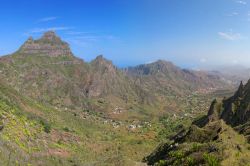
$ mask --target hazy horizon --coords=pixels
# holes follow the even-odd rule
[[[75,0],[71,1],[55,2],[37,0],[22,2],[13,0],[11,1],[2,1],[0,9],[0,16],[3,26],[0,27],[0,55],[8,54],[17,50],[30,35],[38,39],[45,31],[52,30],[56,31],[63,40],[69,43],[75,55],[87,61],[94,59],[97,55],[101,54],[113,61],[115,65],[122,67],[133,66],[151,62],[161,59],[172,62],[177,65],[183,68],[203,69],[204,68],[213,69],[223,66],[241,66],[250,67],[250,59],[247,58],[250,53],[249,29],[250,25],[250,2],[246,0],[242,1],[236,0],[220,0],[202,1],[194,0],[187,2],[170,0],[166,1],[160,0],[152,1],[148,0],[144,1],[140,0],[135,2],[133,1],[111,0],[103,2],[96,1],[79,1]]]

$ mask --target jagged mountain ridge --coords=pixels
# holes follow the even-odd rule
[[[201,120],[194,123],[198,124],[196,125],[203,126],[210,121],[215,121],[219,119],[220,119],[224,120],[227,124],[232,126],[233,127],[234,127],[245,124],[245,123],[249,122],[250,118],[250,114],[249,110],[250,106],[250,79],[244,86],[242,82],[241,82],[239,87],[237,91],[234,94],[234,95],[228,98],[224,98],[221,102],[216,99],[213,101],[208,112],[207,116],[204,117],[204,119],[199,119]]]
[[[249,112],[250,104],[250,81],[248,81],[244,86],[242,82],[241,82],[239,87],[235,94],[227,99],[225,98],[221,101],[214,100],[211,105],[209,111],[208,115],[201,119],[200,119],[194,123],[202,127],[211,121],[215,121],[219,119],[221,119],[227,123],[229,125],[235,128],[235,130],[242,134],[246,136],[249,142],[250,140],[250,135],[249,131],[250,127],[250,110]]]
[[[9,82],[9,84],[22,93],[37,100],[59,106],[75,106],[81,108],[91,109],[90,103],[89,99],[99,100],[99,98],[106,98],[108,102],[116,101],[125,103],[128,102],[132,103],[135,102],[139,103],[150,102],[145,91],[132,83],[134,82],[120,70],[114,66],[112,62],[99,55],[96,59],[89,63],[84,62],[84,61],[73,56],[67,43],[62,41],[54,32],[46,32],[40,39],[36,40],[29,39],[25,43],[16,53],[6,56],[0,58],[1,77]]]
[[[250,96],[250,81],[245,85],[241,82],[240,86],[233,96],[225,98],[221,101],[213,100],[207,114],[199,119],[195,120],[188,130],[183,129],[176,135],[171,138],[173,142],[161,145],[152,153],[143,160],[150,165],[215,165],[229,166],[240,165],[248,165],[250,161],[249,159],[250,155],[250,144],[249,146],[250,138],[250,118],[249,114]]]
[[[29,38],[16,53],[1,58],[0,63],[1,77],[9,82],[9,84],[22,93],[38,100],[55,105],[75,106],[83,108],[88,107],[92,103],[88,99],[92,99],[105,98],[108,102],[113,103],[117,102],[124,106],[128,104],[148,104],[150,105],[160,103],[162,98],[169,94],[176,96],[180,96],[203,88],[204,89],[216,88],[227,85],[219,78],[205,73],[183,70],[168,62],[160,60],[154,63],[126,69],[122,70],[113,65],[113,63],[102,56],[98,56],[96,59],[89,63],[75,57],[72,53],[68,44],[60,39],[54,32],[46,32],[40,39],[36,40]]]

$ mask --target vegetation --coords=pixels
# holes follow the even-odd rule
[[[216,89],[210,87],[229,86],[216,77],[210,77],[209,74],[181,69],[166,61],[158,61],[154,63],[126,69],[119,69],[101,55],[91,62],[87,63],[73,56],[68,45],[59,38],[52,32],[48,32],[40,39],[36,40],[30,39],[14,54],[0,58],[0,159],[0,165],[115,165],[140,165],[143,157],[148,155],[159,143],[168,142],[161,150],[165,150],[160,159],[153,163],[157,165],[197,165],[196,153],[200,156],[201,162],[214,163],[215,159],[208,154],[204,158],[201,154],[206,153],[210,147],[209,143],[215,136],[226,137],[228,133],[218,134],[214,126],[205,129],[193,127],[189,134],[182,143],[174,141],[176,133],[186,134],[195,117],[203,115],[208,108],[211,100],[217,96],[222,97],[220,92],[210,93]],[[242,159],[243,154],[235,150],[228,153]],[[243,145],[244,139],[237,137],[235,144]],[[216,149],[223,151],[224,146],[230,145],[226,143],[220,146],[216,144]],[[221,103],[216,109],[223,111]],[[170,147],[174,147],[177,149],[168,151]],[[166,160],[166,156],[170,156],[171,160]],[[242,148],[246,153],[248,149]],[[221,162],[220,157],[217,162]]]
[[[219,166],[219,164],[220,166],[219,161],[216,156],[205,153],[204,156],[203,154],[204,159],[209,166]]]
[[[250,156],[249,141],[249,117],[246,113],[248,111],[250,88],[250,81],[244,87],[242,83],[233,96],[226,99],[225,98],[221,101],[214,100],[211,105],[206,116],[202,116],[194,121],[190,127],[172,137],[172,142],[164,144],[159,147],[151,154],[144,159],[151,165],[160,163],[163,165],[199,165],[220,166],[236,165],[238,166],[249,165],[250,161],[249,156]],[[166,122],[166,118],[163,118],[162,122]],[[173,126],[171,122],[169,126]]]

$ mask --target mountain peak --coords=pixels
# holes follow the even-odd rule
[[[65,43],[59,38],[61,37],[58,37],[54,31],[49,31],[45,32],[41,38],[39,40],[41,41],[54,42],[52,43],[56,42],[61,43]]]
[[[27,41],[23,44],[19,51],[21,53],[26,55],[30,55],[49,56],[53,57],[64,56],[73,56],[73,55],[70,49],[69,44],[61,40],[61,38],[57,36],[55,32],[53,31],[47,31],[49,32],[45,32],[43,36],[40,39],[36,40],[35,40],[31,37],[29,37]]]
[[[48,31],[44,33],[43,37],[48,38],[53,37],[57,37],[55,31]]]
[[[105,64],[112,64],[112,61],[111,61],[107,59],[102,55],[98,55],[92,62],[92,63]]]
[[[250,104],[250,82],[246,83],[248,84],[243,85],[243,83],[241,82],[238,89],[233,96],[223,100],[222,102],[212,102],[208,114],[208,118],[211,119],[211,117],[216,117],[217,119],[221,119],[225,121],[228,124],[235,126],[246,123],[250,118],[250,110],[249,112]]]
[[[163,64],[172,64],[174,63],[164,60],[160,59],[154,62],[152,63]]]
[[[103,55],[99,55],[94,59],[97,60],[106,60]]]
[[[100,55],[96,57],[91,63],[95,68],[104,69],[108,71],[110,71],[115,72],[116,68],[113,64],[112,61],[109,60],[103,57],[105,56],[102,55]]]
[[[235,98],[242,97],[243,96],[244,88],[243,82],[241,81],[240,85],[234,96]]]
[[[127,68],[127,72],[133,75],[152,75],[162,73],[166,74],[167,73],[171,72],[175,72],[179,71],[179,68],[172,63],[164,60],[158,60],[156,61],[151,63],[143,64],[139,65],[135,67],[131,67]]]

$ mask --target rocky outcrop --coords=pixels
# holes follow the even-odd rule
[[[229,126],[225,124],[224,120],[219,120],[211,122],[211,121],[201,128],[193,124],[188,131],[179,138],[165,144],[160,145],[148,156],[144,158],[144,162],[147,162],[148,165],[152,165],[159,166],[157,165],[168,166],[174,166],[178,165],[182,166],[191,165],[197,166],[218,165],[226,166],[231,165],[247,165],[250,161],[249,157],[250,153],[247,141],[244,136],[238,133]]]
[[[47,56],[55,57],[62,56],[71,56],[73,55],[68,44],[69,43],[64,42],[57,36],[56,36],[55,32],[51,31],[47,32],[40,38],[41,39],[35,40],[31,37],[26,41],[20,49],[19,52],[23,54],[30,55]]]
[[[250,154],[249,146],[248,142],[250,142],[250,81],[245,85],[241,82],[240,86],[233,96],[221,101],[213,100],[207,115],[193,122],[189,129],[185,131],[182,131],[172,138],[174,138],[169,143],[161,145],[152,153],[143,160],[150,165],[167,165],[165,166],[178,165],[246,165],[250,162],[249,158]]]
[[[209,110],[207,115],[192,123],[201,127],[212,121],[221,120],[219,119],[224,120],[227,124],[233,126],[231,127],[236,127],[240,125],[244,125],[250,121],[250,81],[247,81],[249,82],[245,85],[241,82],[239,87],[237,91],[236,91],[234,95],[228,98],[225,98],[221,101],[217,101],[216,99],[212,102]]]
[[[247,81],[249,82],[245,85],[241,82],[239,87],[238,89],[233,96],[228,98],[229,99],[224,99],[220,102],[218,102],[216,107],[213,107],[214,103],[212,103],[210,110],[207,116],[209,118],[213,116],[223,120],[228,124],[232,126],[236,126],[241,125],[249,121],[250,119],[250,81]]]
[[[105,72],[103,73],[107,72],[112,74],[116,74],[114,73],[117,72],[117,68],[113,65],[112,61],[110,61],[104,58],[103,55],[100,55],[96,57],[91,63],[91,65],[97,70]]]

